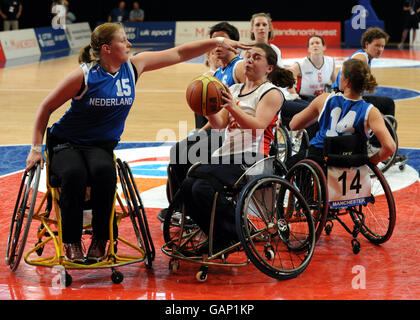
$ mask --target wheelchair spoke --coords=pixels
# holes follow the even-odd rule
[[[261,176],[249,182],[238,201],[237,214],[241,214],[241,219],[243,226],[239,235],[247,255],[259,270],[271,276],[280,279],[294,278],[306,268],[313,254],[315,235],[313,224],[308,208],[302,196],[287,181],[275,176]]]

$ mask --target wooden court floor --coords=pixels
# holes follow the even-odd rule
[[[17,173],[0,180],[0,300],[249,300],[407,300],[416,300],[420,298],[419,240],[420,216],[420,181],[415,182],[411,187],[394,193],[397,206],[398,219],[392,239],[382,246],[376,246],[363,239],[361,253],[354,255],[350,245],[351,237],[338,225],[330,236],[323,236],[317,245],[315,254],[308,268],[296,279],[280,282],[265,276],[252,265],[242,268],[213,268],[206,283],[198,284],[194,277],[199,265],[181,262],[181,268],[175,275],[167,269],[169,258],[161,252],[163,240],[160,224],[156,218],[159,209],[147,209],[149,224],[156,249],[156,258],[152,269],[148,271],[142,263],[119,268],[124,274],[124,282],[118,285],[112,284],[109,278],[110,272],[105,270],[73,271],[73,285],[68,288],[54,288],[51,284],[57,273],[47,268],[33,267],[22,262],[16,272],[11,272],[4,262],[6,240],[9,231],[10,217],[15,201],[13,190],[18,188],[21,176]],[[207,70],[203,64],[185,63],[144,74],[140,77],[136,90],[136,100],[127,120],[122,142],[156,141],[164,129],[172,131],[174,140],[182,139],[194,126],[193,115],[185,102],[185,90],[191,79]],[[0,145],[30,144],[34,117],[39,105],[44,98],[65,75],[77,66],[77,56],[63,58],[0,69]],[[400,146],[408,148],[420,148],[420,99],[396,100],[396,113]],[[420,91],[420,68],[375,68],[373,72],[380,85]],[[410,50],[386,50],[384,58],[420,60],[420,51]],[[305,50],[293,48],[283,48],[283,59],[305,57]],[[332,56],[347,58],[354,50],[334,49],[326,53]],[[366,271],[366,283],[364,287],[354,281],[361,267]],[[51,116],[50,124],[59,119],[69,106],[69,101]],[[27,243],[35,242],[31,237]]]
[[[207,70],[203,64],[183,63],[163,69],[145,73],[140,77],[136,89],[136,98],[132,109],[126,123],[126,127],[122,137],[122,141],[156,141],[161,129],[171,129],[176,135],[177,139],[182,138],[185,130],[180,130],[180,123],[182,129],[186,121],[189,130],[194,128],[194,120],[193,115],[185,100],[185,90],[191,80],[196,76]],[[1,145],[10,144],[30,144],[34,117],[39,105],[45,97],[67,73],[77,67],[77,56],[69,56],[60,59],[43,61],[4,69],[0,69],[0,141]],[[419,125],[420,117],[419,99],[396,101],[396,115],[399,125],[398,133],[401,147],[420,148],[420,129]],[[380,85],[405,88],[420,91],[420,68],[397,69],[393,68],[375,68],[374,73]],[[413,59],[420,60],[420,51],[396,50],[385,51],[384,57]],[[299,48],[283,49],[283,58],[303,57],[307,53]],[[50,124],[57,120],[68,109],[70,101],[51,115]],[[336,49],[330,50],[327,54],[344,57],[348,56],[352,51]]]

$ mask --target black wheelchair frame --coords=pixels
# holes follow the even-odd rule
[[[285,166],[274,155],[256,163],[241,176],[233,187],[227,187],[213,178],[194,173],[196,169],[200,164],[196,164],[189,169],[188,176],[207,180],[213,187],[215,192],[210,221],[210,230],[207,236],[186,213],[182,201],[181,189],[176,192],[167,210],[163,224],[163,234],[165,243],[162,247],[162,251],[171,258],[169,262],[169,270],[176,271],[179,267],[179,259],[203,265],[195,276],[198,281],[206,281],[209,266],[244,266],[251,262],[261,271],[265,274],[276,279],[282,280],[294,278],[301,274],[308,266],[313,256],[315,245],[315,230],[308,206],[303,197],[295,187],[284,179],[278,176],[285,174]],[[236,229],[240,241],[217,252],[213,251],[214,236],[213,231],[216,209],[216,199],[222,193],[226,194],[231,200],[236,212]],[[255,171],[261,174],[272,173],[263,179],[259,180],[260,174],[254,175]],[[235,252],[239,253],[231,258]]]

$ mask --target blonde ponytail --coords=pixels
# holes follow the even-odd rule
[[[79,51],[79,55],[78,60],[79,64],[82,63],[89,63],[93,60],[90,51],[91,53],[91,46],[92,45],[88,44]]]
[[[104,23],[104,24],[97,26],[94,30],[91,35],[91,40],[89,44],[81,49],[79,53],[79,63],[88,63],[100,59],[100,55],[101,49],[104,44],[111,44],[115,32],[124,27],[121,23]]]

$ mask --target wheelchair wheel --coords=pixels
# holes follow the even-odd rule
[[[38,165],[29,171],[24,173],[21,183],[12,218],[6,251],[6,263],[14,272],[18,267],[22,257],[29,231],[34,212],[41,172],[41,167],[39,163]]]
[[[305,200],[296,188],[284,179],[277,176],[265,175],[254,178],[244,187],[240,194],[236,209],[236,222],[237,232],[247,256],[257,268],[268,276],[281,280],[294,278],[301,274],[308,266],[313,256],[315,245],[315,231],[309,208]]]
[[[208,243],[208,237],[185,213],[185,208],[182,199],[180,191],[177,191],[174,196],[168,208],[163,225],[163,235],[166,246],[173,252],[177,252],[181,254],[191,256],[196,255],[200,248]]]
[[[279,123],[277,128],[276,131],[276,139],[277,145],[276,152],[276,156],[280,161],[285,162],[289,159],[291,155],[291,151],[290,140],[288,131],[285,126],[281,123]]]
[[[148,225],[146,214],[140,195],[131,170],[127,163],[117,159],[117,168],[124,196],[126,200],[127,206],[139,246],[145,250],[146,258],[146,266],[151,269],[152,263],[155,257],[155,250]]]
[[[327,219],[328,211],[328,193],[326,177],[321,167],[313,160],[306,159],[299,162],[290,169],[284,178],[295,186],[299,191],[301,193],[309,207],[316,231],[316,241],[318,241],[322,233]]]
[[[289,131],[290,151],[290,155],[292,156],[298,153],[302,150],[300,149],[307,150],[309,147],[309,137],[307,132],[304,128],[303,130],[291,131]]]
[[[387,115],[388,116],[384,116],[384,121],[387,128],[396,145],[396,149],[394,153],[386,160],[377,165],[382,173],[385,173],[395,162],[396,157],[398,153],[398,138],[396,133],[396,129],[397,125],[396,119],[391,116]],[[375,136],[374,136],[368,140],[368,150],[369,154],[374,154],[379,150],[380,146],[379,142]]]
[[[375,244],[381,244],[389,240],[394,230],[396,218],[396,210],[395,203],[392,192],[384,176],[377,166],[369,163],[368,165],[371,171],[371,201],[367,204],[349,208],[351,218],[352,218],[356,226],[360,226],[360,231],[366,239]]]

